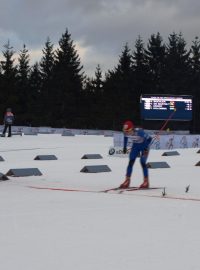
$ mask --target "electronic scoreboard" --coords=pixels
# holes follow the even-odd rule
[[[193,97],[191,96],[182,95],[178,96],[172,95],[155,95],[145,94],[140,97],[140,105],[141,119],[144,120],[164,120],[170,118],[171,120],[178,121],[191,121],[192,119],[192,115]]]

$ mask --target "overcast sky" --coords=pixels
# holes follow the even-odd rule
[[[117,65],[119,56],[126,42],[128,42],[130,48],[133,49],[135,42],[140,34],[146,44],[150,36],[159,31],[165,42],[171,33],[175,32],[177,33],[182,32],[184,39],[190,44],[194,40],[195,36],[200,36],[200,0],[102,0],[0,0],[0,48],[2,53],[3,47],[9,40],[11,45],[18,54],[25,43],[31,59],[31,64],[40,59],[43,47],[48,36],[55,47],[67,27],[76,45],[85,71],[87,75],[93,75],[97,65],[100,64],[103,73]]]

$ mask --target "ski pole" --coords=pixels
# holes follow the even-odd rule
[[[158,138],[161,132],[166,126],[171,119],[175,113],[176,111],[176,107],[174,110],[169,116],[166,120],[163,125],[160,129],[156,135],[153,139],[151,143],[151,145],[152,145],[154,141]]]
[[[172,112],[164,123],[162,127],[160,129],[158,134],[162,131],[170,120],[172,118],[176,111],[176,110],[175,108],[173,112]]]

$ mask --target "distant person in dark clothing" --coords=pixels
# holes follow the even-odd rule
[[[6,111],[5,115],[4,116],[4,129],[2,135],[2,137],[5,137],[5,135],[8,128],[8,137],[11,137],[12,135],[11,127],[12,127],[14,120],[14,116],[12,112],[11,108],[8,108]]]

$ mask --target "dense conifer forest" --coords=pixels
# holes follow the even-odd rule
[[[96,66],[95,74],[92,78],[85,74],[79,55],[67,28],[58,42],[58,48],[54,50],[54,45],[48,37],[42,51],[42,56],[40,61],[31,66],[29,52],[25,44],[17,56],[9,40],[3,47],[0,65],[0,114],[2,118],[7,107],[11,107],[16,117],[14,125],[42,126],[76,128],[121,130],[123,120],[132,119],[136,125],[141,125],[139,101],[141,94],[159,94],[190,95],[194,96],[194,120],[192,126],[192,132],[200,133],[200,42],[198,36],[193,40],[189,49],[182,33],[174,33],[170,34],[165,44],[160,33],[151,34],[146,45],[140,35],[135,42],[133,49],[126,42],[119,55],[117,66],[103,74],[100,65]]]

